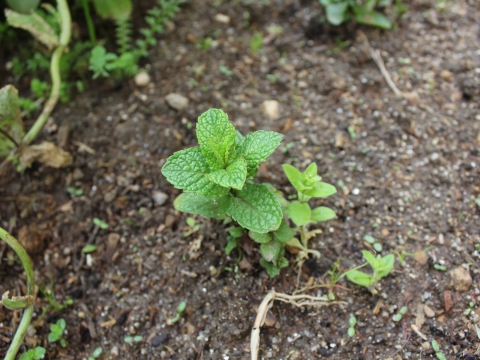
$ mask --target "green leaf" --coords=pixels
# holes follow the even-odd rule
[[[270,262],[275,260],[279,254],[282,247],[282,246],[278,241],[274,240],[271,241],[267,243],[261,244],[260,249],[260,251],[264,259]]]
[[[292,185],[297,191],[302,192],[306,189],[303,183],[304,179],[304,174],[291,165],[287,164],[283,164],[282,166],[286,175],[288,179]]]
[[[96,217],[93,219],[93,223],[97,226],[102,229],[108,229],[109,225],[109,224]]]
[[[306,224],[307,224],[311,217],[311,209],[308,203],[302,203],[299,201],[293,201],[289,206],[287,210],[288,215],[297,226],[302,226]]]
[[[30,14],[33,10],[37,8],[40,2],[40,0],[24,0],[20,1],[16,0],[7,0],[7,3],[9,7],[13,9],[13,10],[23,14]]]
[[[304,173],[305,177],[308,179],[314,178],[317,176],[317,172],[318,172],[316,163],[311,163],[307,168]]]
[[[249,231],[249,237],[256,242],[262,244],[270,242],[272,239],[272,234],[270,233],[260,233],[252,231]]]
[[[393,268],[394,266],[395,258],[393,254],[388,254],[380,259],[379,263],[379,267],[380,268],[376,269],[377,275],[377,279],[379,279],[388,275]]]
[[[260,265],[267,270],[268,273],[271,278],[275,277],[276,276],[280,273],[280,268],[275,265],[274,263],[266,261],[263,257],[261,260],[260,258]]]
[[[369,235],[365,235],[364,238],[365,241],[371,244],[374,244],[376,240],[373,236]]]
[[[238,239],[236,238],[231,237],[228,240],[227,244],[225,248],[225,254],[228,255],[238,246]]]
[[[226,216],[226,211],[229,207],[230,199],[228,196],[216,197],[209,197],[200,194],[184,193],[175,198],[174,205],[176,210],[192,214],[197,214],[205,217],[223,220]]]
[[[279,228],[273,233],[275,237],[279,242],[284,243],[288,243],[293,237],[295,232],[294,229],[290,228],[282,218],[282,221]]]
[[[36,348],[28,350],[27,352],[22,354],[19,358],[19,360],[38,360],[42,358],[45,354],[46,353],[46,349],[42,347],[38,346]]]
[[[17,89],[12,85],[8,85],[0,89],[0,129],[4,132],[0,134],[0,159],[8,156],[11,151],[16,147],[15,143],[11,139],[20,144],[24,135],[23,124],[21,117],[21,114]],[[7,138],[3,133],[8,134]]]
[[[233,227],[228,230],[230,235],[235,238],[240,238],[244,233],[244,231],[242,227]]]
[[[228,161],[229,151],[234,144],[236,136],[236,131],[233,125],[228,121],[228,117],[226,113],[219,109],[209,109],[201,115],[198,119],[196,132],[201,152],[210,168],[213,170],[225,169]]]
[[[265,186],[258,184],[252,184],[246,183],[242,190],[236,191],[235,196],[231,200],[227,213],[243,227],[250,230],[261,233],[265,233],[269,231],[276,230],[280,225],[282,218],[282,211],[279,203],[277,199]]]
[[[94,6],[96,11],[99,16],[105,19],[119,20],[123,20],[129,17],[131,13],[133,6],[131,0],[93,0]]]
[[[237,148],[238,155],[243,157],[247,162],[247,178],[250,179],[255,176],[258,166],[268,158],[279,145],[283,137],[283,135],[273,131],[266,131],[260,130],[247,135],[244,139],[243,143]]]
[[[363,250],[362,253],[365,259],[370,265],[374,270],[378,267],[378,262],[374,254],[373,254],[366,250]]]
[[[336,26],[340,25],[343,22],[347,19],[347,14],[346,14],[348,6],[348,2],[339,2],[341,3],[336,3],[330,4],[326,6],[326,16],[329,23]]]
[[[357,23],[358,22],[365,25],[373,26],[388,30],[392,28],[392,24],[385,16],[378,12],[374,11],[365,12],[361,11],[357,13],[355,9]]]
[[[82,253],[86,254],[89,253],[96,251],[98,247],[97,246],[92,244],[89,244],[85,246],[82,249]]]
[[[346,275],[349,281],[361,286],[368,287],[372,286],[375,282],[375,280],[372,276],[357,270],[351,270]]]
[[[295,238],[292,238],[287,244],[288,246],[302,250],[305,248],[300,242],[299,239]]]
[[[327,221],[332,219],[336,216],[335,212],[331,209],[327,207],[318,207],[314,209],[313,209],[311,213],[311,221],[318,222],[320,222]]]
[[[58,46],[59,44],[58,36],[56,34],[54,30],[43,18],[36,13],[26,14],[21,14],[9,9],[5,9],[5,15],[8,23],[13,27],[20,28],[29,31],[36,39],[44,44],[50,50]]]
[[[239,157],[228,166],[225,170],[223,169],[217,170],[208,174],[207,177],[214,182],[219,185],[223,187],[231,187],[235,189],[241,190],[246,180],[247,172],[247,167],[245,159]]]
[[[211,171],[199,147],[194,147],[185,150],[179,151],[170,156],[162,169],[162,173],[167,179],[171,183],[177,188],[189,192],[214,197],[222,196],[227,194],[229,189],[216,184],[205,175]]]
[[[98,347],[93,351],[92,356],[95,358],[97,358],[102,354],[103,350],[101,347]]]
[[[316,182],[313,189],[303,191],[303,194],[313,197],[326,197],[336,193],[336,189],[333,185],[323,182]]]

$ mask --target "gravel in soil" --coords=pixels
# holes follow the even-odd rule
[[[474,201],[480,197],[480,10],[476,1],[448,1],[442,11],[429,1],[412,0],[406,17],[396,29],[387,32],[350,25],[336,29],[321,22],[322,10],[317,1],[275,0],[268,2],[188,2],[143,66],[150,77],[136,88],[133,80],[110,92],[91,91],[77,97],[71,105],[59,105],[53,114],[55,123],[70,130],[66,148],[74,157],[73,167],[57,170],[37,165],[22,174],[12,173],[0,180],[0,224],[23,242],[34,260],[38,285],[51,290],[59,305],[72,298],[73,304],[39,317],[50,302],[39,292],[34,320],[35,326],[26,337],[27,346],[45,345],[48,359],[78,359],[88,357],[96,347],[102,347],[108,359],[249,359],[249,334],[260,301],[270,288],[290,294],[300,285],[328,283],[326,273],[338,258],[344,270],[362,264],[361,250],[372,248],[363,236],[372,234],[383,246],[382,254],[410,253],[401,264],[397,256],[394,271],[378,283],[379,294],[373,297],[368,291],[342,279],[334,294],[345,304],[301,309],[277,302],[270,311],[275,318],[261,332],[261,358],[280,359],[434,359],[431,341],[436,338],[447,359],[478,359],[480,339],[479,282],[480,207]],[[268,180],[287,193],[293,192],[278,165],[287,162],[302,168],[315,160],[325,181],[335,184],[339,194],[322,203],[336,210],[337,218],[327,223],[309,245],[323,254],[319,259],[311,258],[300,270],[292,265],[272,280],[259,265],[257,249],[245,254],[239,264],[239,253],[224,254],[226,232],[223,224],[198,217],[200,230],[185,238],[187,215],[176,212],[171,204],[178,193],[159,173],[168,155],[195,144],[195,119],[210,107],[223,108],[242,132],[265,129],[284,133],[284,142],[260,172],[260,180]],[[22,292],[26,282],[12,252],[1,244],[0,291]],[[395,95],[371,58],[360,31],[366,35],[372,48],[379,50],[391,79],[402,92],[417,94],[407,99]],[[0,354],[4,354],[21,315],[4,309],[0,314]],[[67,321],[66,348],[47,343],[49,325],[61,317]],[[249,43],[256,30],[264,34],[264,45],[252,54]],[[188,304],[177,323],[167,325],[182,300]],[[356,334],[352,339],[347,334],[351,314],[357,317]],[[56,142],[60,133],[49,127],[41,137]],[[214,40],[211,48],[200,50],[198,43],[209,36]],[[404,305],[409,309],[399,323],[391,319]],[[66,191],[68,186],[83,190],[83,196],[72,196]],[[110,225],[102,230],[93,224],[95,216]],[[87,243],[99,246],[93,253],[81,253]],[[142,336],[141,341],[125,342],[127,336]],[[335,41],[336,36],[349,44],[342,48]],[[267,31],[280,25],[282,33]],[[326,294],[325,288],[311,294]]]

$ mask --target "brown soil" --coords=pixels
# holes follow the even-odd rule
[[[412,254],[428,247],[427,256],[407,256],[402,264],[396,257],[395,270],[380,282],[377,297],[342,278],[334,292],[343,305],[300,309],[276,302],[271,311],[277,321],[261,332],[261,359],[435,359],[435,354],[429,344],[435,338],[447,359],[478,359],[480,342],[479,280],[480,208],[474,201],[480,197],[480,9],[477,1],[447,0],[445,10],[436,9],[434,1],[414,0],[399,27],[389,32],[354,26],[334,28],[322,23],[322,7],[314,0],[230,1],[194,1],[187,3],[144,66],[153,78],[148,88],[136,88],[131,80],[116,90],[92,89],[68,105],[59,105],[53,114],[56,125],[70,128],[66,149],[74,155],[74,166],[59,170],[37,165],[22,174],[13,173],[0,180],[0,225],[24,242],[34,262],[38,281],[53,286],[58,303],[72,297],[74,303],[57,312],[49,310],[27,337],[26,344],[46,346],[48,359],[86,359],[100,345],[107,359],[249,359],[249,337],[258,304],[270,288],[290,294],[297,288],[297,267],[292,265],[272,280],[260,266],[258,250],[243,254],[252,267],[237,264],[239,253],[225,254],[225,225],[198,217],[202,230],[184,238],[187,215],[174,211],[172,203],[178,193],[159,172],[166,158],[177,150],[196,145],[194,126],[197,117],[209,107],[223,108],[243,133],[259,129],[281,131],[285,136],[284,142],[260,172],[259,181],[269,181],[287,193],[293,193],[279,165],[288,161],[301,168],[315,160],[326,181],[337,185],[338,194],[322,203],[335,209],[338,218],[325,224],[323,233],[309,243],[323,255],[305,262],[300,274],[300,287],[330,281],[325,274],[339,258],[344,270],[362,264],[361,250],[371,248],[362,238],[369,233],[381,242],[384,254],[404,251]],[[1,245],[0,291],[23,292],[25,280],[12,252]],[[373,48],[380,50],[386,68],[401,91],[418,94],[418,99],[407,100],[394,94],[370,57],[360,32],[364,32]],[[0,355],[5,352],[21,314],[3,309],[0,313]],[[283,32],[252,55],[249,42],[255,30],[266,35],[271,24],[283,27]],[[49,325],[63,317],[67,323],[67,348],[47,342]],[[469,270],[474,282],[466,291],[451,281],[450,271],[461,266]],[[188,97],[191,103],[183,113],[167,107],[165,95],[174,92]],[[263,100],[279,100],[281,118],[269,121],[261,111]],[[218,46],[204,51],[196,48],[196,40],[214,36]],[[181,300],[188,306],[180,321],[167,326]],[[44,131],[40,138],[57,141],[61,132],[53,126]],[[44,295],[38,294],[34,323],[48,304]],[[356,336],[347,336],[348,320],[353,313],[357,317]],[[168,201],[160,207],[152,197],[158,191],[168,194]],[[97,230],[92,221],[95,216],[110,224],[107,230]],[[86,256],[80,252],[86,244],[98,244],[98,251]],[[409,310],[399,323],[391,319],[403,305]],[[83,190],[84,196],[72,197],[66,190],[70,186]],[[142,335],[143,341],[127,345],[125,336]],[[229,15],[229,25],[214,21],[215,14]],[[351,42],[343,49],[336,46],[335,37]],[[223,65],[234,73],[229,77],[218,69]],[[472,301],[475,309],[465,316],[464,312]],[[411,328],[416,323],[425,340]],[[267,78],[267,74],[279,74],[275,82]],[[435,265],[444,265],[448,271],[436,270]],[[324,288],[310,294],[326,294]]]

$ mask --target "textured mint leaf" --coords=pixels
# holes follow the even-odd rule
[[[210,218],[219,219],[225,219],[226,215],[226,211],[229,205],[230,199],[228,196],[224,196],[216,198],[214,197],[209,197],[199,194],[187,193],[183,193],[176,198],[174,202],[174,206],[176,210],[192,214],[196,214]]]
[[[236,192],[236,196],[232,198],[227,214],[235,220],[242,226],[247,229],[260,233],[265,233],[269,231],[276,230],[280,225],[282,218],[282,211],[279,203],[277,199],[265,186],[258,184],[252,184],[246,183],[242,189]]]
[[[313,189],[303,191],[304,194],[308,196],[315,197],[326,197],[336,193],[336,189],[333,185],[323,182],[318,182],[314,185]]]
[[[361,286],[368,287],[372,286],[375,282],[375,280],[372,276],[357,270],[351,270],[346,275],[348,280],[356,284]]]
[[[292,185],[297,191],[302,192],[306,189],[303,183],[304,179],[304,174],[291,165],[287,164],[283,164],[282,166],[286,175],[288,179]]]
[[[282,247],[282,246],[278,241],[274,240],[271,241],[267,243],[261,244],[260,249],[260,251],[264,259],[268,261],[272,261],[276,259],[279,254]]]
[[[335,212],[331,209],[327,207],[318,207],[314,209],[313,208],[311,215],[311,220],[315,222],[320,222],[327,221],[332,219],[336,216]]]
[[[271,131],[266,131],[260,130],[247,135],[244,139],[243,143],[238,147],[237,151],[239,155],[246,159],[247,163],[247,178],[252,178],[255,176],[257,169],[261,162],[267,161],[267,159],[279,145],[283,137],[281,134]]]
[[[217,170],[208,174],[207,177],[214,182],[219,185],[223,187],[231,187],[240,190],[244,185],[246,179],[247,173],[247,167],[245,159],[240,157],[230,164],[225,170],[223,169]]]
[[[228,117],[226,113],[219,109],[209,109],[201,115],[198,119],[196,132],[201,151],[206,161],[212,170],[225,169],[228,161],[229,152],[230,148],[234,145],[236,136],[236,131],[233,125],[228,121]]]
[[[272,240],[272,236],[271,233],[258,233],[253,231],[249,231],[249,237],[256,242],[261,244],[270,242]]]
[[[307,224],[311,217],[311,210],[310,206],[306,203],[302,203],[298,201],[293,201],[289,206],[287,210],[289,216],[295,224],[295,225],[300,226]]]
[[[295,231],[287,225],[283,219],[280,226],[274,233],[275,238],[280,242],[282,243],[286,243],[290,241],[293,238]]]
[[[162,169],[162,173],[167,179],[171,183],[178,189],[182,189],[186,192],[201,194],[213,197],[219,197],[227,194],[229,189],[216,184],[205,175],[211,171],[198,146],[184,150],[179,151],[170,156]]]

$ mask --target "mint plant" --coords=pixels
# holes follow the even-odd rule
[[[19,360],[38,360],[43,358],[46,352],[46,349],[42,347],[38,346],[34,348],[29,350],[21,355],[19,358]]]
[[[322,182],[317,173],[317,165],[311,164],[303,174],[290,165],[284,165],[284,169],[290,181],[298,192],[298,200],[291,202],[285,199],[283,193],[277,190],[270,183],[258,184],[253,182],[259,165],[267,159],[279,145],[283,136],[277,132],[260,130],[244,136],[238,132],[228,120],[227,114],[218,109],[210,109],[198,118],[196,130],[199,146],[176,152],[168,158],[161,172],[175,187],[184,191],[174,200],[174,207],[180,211],[221,220],[234,219],[240,226],[229,229],[228,244],[225,252],[229,253],[240,244],[239,240],[247,230],[250,238],[260,244],[261,264],[273,278],[281,269],[289,264],[284,255],[286,245],[300,250],[298,260],[304,259],[311,253],[319,255],[318,251],[308,250],[308,240],[322,231],[318,230],[308,231],[309,225],[328,220],[335,216],[334,211],[326,207],[310,208],[308,201],[314,197],[325,197],[337,192],[332,185]],[[298,228],[291,228],[288,224],[290,219]],[[300,239],[293,237],[297,231],[300,235]]]
[[[394,264],[395,258],[393,254],[389,254],[383,257],[380,255],[376,256],[368,251],[364,250],[363,255],[368,264],[372,267],[373,273],[371,275],[355,269],[349,271],[346,275],[348,280],[358,285],[368,288],[370,292],[374,295],[378,293],[378,292],[375,288],[376,283],[382,278],[388,275],[393,268]]]

